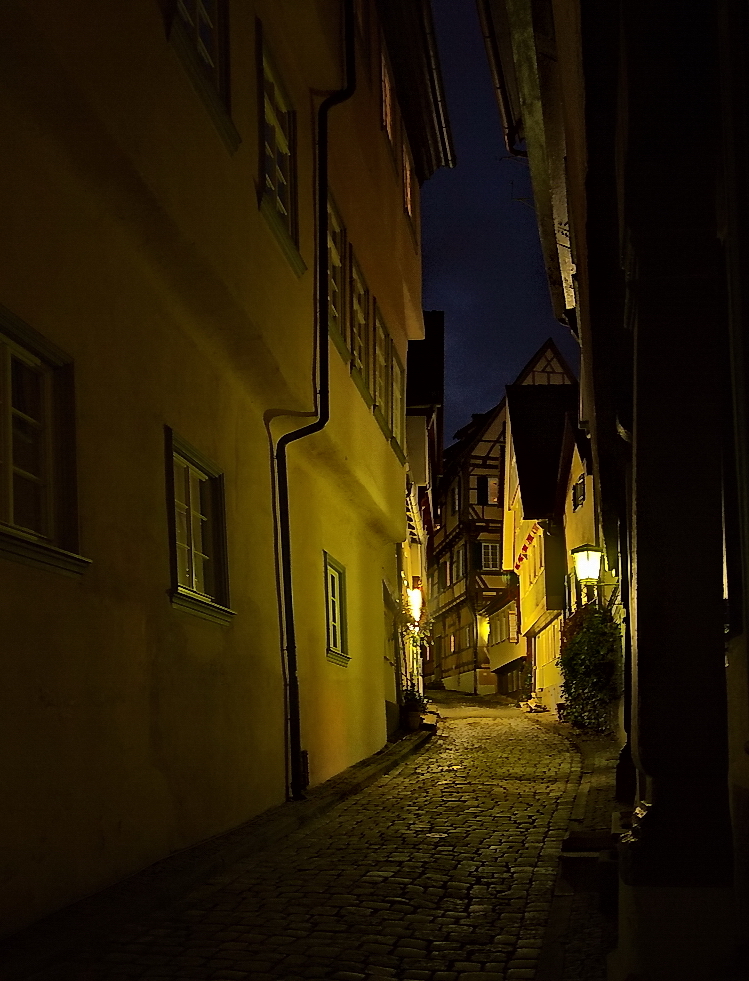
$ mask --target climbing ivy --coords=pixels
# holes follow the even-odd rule
[[[590,604],[581,608],[566,621],[562,630],[561,647],[559,662],[563,677],[564,719],[576,727],[603,733],[612,729],[612,706],[619,693],[619,676],[621,660],[620,631],[610,612]]]

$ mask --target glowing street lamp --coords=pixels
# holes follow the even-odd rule
[[[411,615],[415,624],[420,623],[423,600],[423,596],[420,588],[407,589],[408,595],[408,602]]]
[[[585,589],[587,603],[591,601],[591,594],[599,582],[602,553],[602,549],[596,546],[585,544],[570,550],[574,561],[576,578]]]

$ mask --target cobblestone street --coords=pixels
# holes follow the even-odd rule
[[[494,708],[483,717],[442,718],[437,734],[422,752],[275,845],[209,879],[166,912],[152,913],[124,932],[101,941],[87,940],[83,927],[71,954],[25,973],[2,973],[4,980],[33,977],[39,981],[100,981],[200,979],[231,981],[392,978],[401,981],[519,981],[534,979],[553,896],[561,843],[567,832],[581,774],[581,756],[559,733],[513,708]]]

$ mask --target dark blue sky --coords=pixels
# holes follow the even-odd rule
[[[440,169],[422,188],[424,280],[423,297],[424,309],[444,310],[446,329],[446,381],[445,442],[448,446],[455,431],[470,420],[471,413],[486,411],[503,397],[505,384],[511,383],[539,346],[551,335],[573,368],[578,369],[577,344],[571,334],[554,319],[541,256],[527,163],[507,155],[474,0],[432,0],[438,42],[457,162],[455,170]]]

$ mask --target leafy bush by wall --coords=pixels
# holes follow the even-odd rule
[[[563,678],[562,689],[565,707],[565,720],[580,728],[602,733],[610,731],[612,727],[612,707],[619,694],[619,678],[621,659],[621,638],[619,629],[608,610],[596,608],[593,604],[582,607],[565,622],[562,631],[559,663]]]

